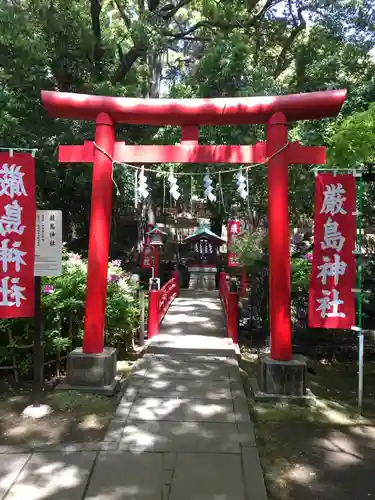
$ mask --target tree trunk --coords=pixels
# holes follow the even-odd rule
[[[103,57],[104,51],[102,45],[101,30],[100,19],[100,15],[102,7],[100,0],[91,0],[91,13],[92,31],[94,40],[93,55],[93,61],[95,78],[99,81],[103,79]]]

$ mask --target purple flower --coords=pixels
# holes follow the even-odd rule
[[[45,294],[45,295],[53,293],[54,289],[54,286],[52,285],[43,285],[42,290],[43,294]]]
[[[110,275],[107,280],[109,282],[116,283],[120,281],[120,276],[114,275]]]
[[[111,265],[115,267],[121,267],[121,260],[113,260],[112,262],[111,260]]]
[[[305,254],[303,258],[308,261],[311,262],[312,262],[313,258],[313,254],[311,252],[306,254]]]
[[[73,252],[70,256],[70,259],[76,261],[80,261],[81,259],[80,255],[79,254],[75,254]]]

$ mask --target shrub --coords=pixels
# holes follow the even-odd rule
[[[292,295],[296,296],[308,294],[312,264],[311,265],[310,253],[302,257],[291,258],[291,287]]]
[[[45,359],[49,360],[56,359],[58,363],[60,358],[76,347],[82,344],[87,273],[87,261],[76,254],[63,249],[63,273],[58,277],[42,278],[42,303]],[[139,315],[139,308],[135,293],[134,286],[130,281],[130,274],[123,271],[119,261],[111,261],[108,267],[108,282],[105,336],[106,345],[118,347],[122,350],[127,350],[132,341],[132,336],[138,325]],[[32,365],[33,319],[25,318],[0,321],[0,365],[9,365],[15,355],[18,368],[21,374],[30,373]]]
[[[237,254],[241,264],[250,274],[257,272],[264,259],[264,252],[266,248],[266,235],[264,231],[260,229],[252,233],[247,233],[242,235],[234,240],[230,250]]]

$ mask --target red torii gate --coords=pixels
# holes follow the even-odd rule
[[[93,163],[91,211],[88,262],[88,271],[83,350],[87,354],[103,352],[110,227],[112,204],[112,173],[113,161],[132,163],[233,163],[247,164],[268,162],[268,200],[271,357],[276,360],[290,360],[292,356],[290,302],[290,239],[288,201],[288,164],[325,164],[325,146],[310,147],[288,142],[288,121],[318,119],[337,115],[346,99],[346,90],[336,90],[272,97],[197,99],[142,99],[94,96],[46,91],[42,91],[42,103],[52,117],[96,121],[95,142],[89,141],[80,146],[59,146],[59,161],[63,163]],[[198,126],[203,125],[236,125],[240,124],[267,124],[267,141],[253,145],[218,146],[198,145]],[[117,123],[152,125],[181,125],[181,145],[127,145],[123,142],[115,142],[115,128]]]

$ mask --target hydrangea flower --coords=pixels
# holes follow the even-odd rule
[[[47,285],[43,285],[42,290],[43,294],[47,295],[53,293],[54,289],[54,287],[53,285],[45,284]]]
[[[108,276],[107,281],[112,283],[116,283],[120,281],[120,276],[113,274],[112,274]]]
[[[313,258],[313,254],[310,252],[306,254],[302,257],[309,262],[312,262]]]

